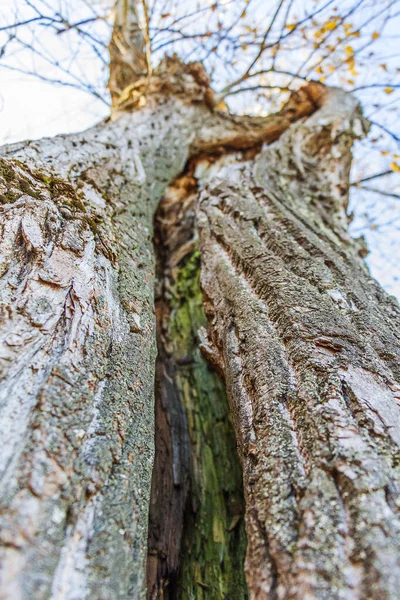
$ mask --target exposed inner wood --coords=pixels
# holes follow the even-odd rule
[[[234,600],[244,600],[247,596],[244,574],[245,539],[244,531],[242,478],[228,406],[223,384],[201,355],[198,329],[205,325],[199,281],[200,267],[194,223],[194,204],[197,194],[196,182],[190,172],[176,180],[161,203],[156,216],[156,246],[159,256],[158,281],[156,296],[159,353],[156,386],[156,456],[153,474],[149,524],[148,598],[187,599],[209,597],[228,597]]]
[[[213,110],[212,91],[201,67],[169,59],[150,77],[120,96],[113,117],[86,132],[4,147],[0,163],[1,239],[1,307],[0,471],[1,567],[6,597],[21,600],[103,598],[114,600],[145,597],[148,513],[153,456],[156,323],[154,312],[155,263],[152,222],[160,200],[173,180],[182,187],[165,197],[160,225],[167,228],[162,243],[165,260],[160,322],[159,405],[168,408],[158,423],[165,454],[157,458],[166,475],[156,497],[149,576],[156,594],[180,594],[182,598],[246,597],[241,558],[245,546],[240,478],[223,386],[201,357],[199,349],[224,377],[243,469],[247,540],[247,583],[251,599],[396,600],[399,588],[399,463],[399,307],[370,277],[361,259],[366,246],[348,237],[346,211],[351,142],[363,133],[365,123],[353,98],[336,90],[322,91],[319,85],[294,94],[287,107],[265,119],[232,116]],[[222,158],[203,175],[201,196],[197,199],[190,174],[179,183],[175,180],[190,159],[214,154]],[[157,529],[164,494],[172,499],[166,530]],[[227,150],[249,149],[247,165],[233,155],[223,160]],[[203,298],[208,320],[207,333],[201,304]],[[200,180],[203,167],[200,160],[195,171]],[[188,439],[191,451],[189,469],[186,451]],[[194,212],[199,241],[193,235]],[[202,291],[198,282],[201,259]]]

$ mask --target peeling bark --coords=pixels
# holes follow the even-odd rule
[[[400,587],[399,496],[399,306],[369,275],[359,255],[364,250],[347,234],[345,213],[352,140],[363,133],[364,124],[356,102],[341,91],[332,89],[322,108],[305,121],[291,126],[278,141],[266,148],[254,163],[225,166],[206,186],[199,200],[198,213],[203,286],[210,330],[204,346],[208,356],[224,374],[234,420],[244,472],[248,545],[246,568],[251,599],[316,598],[331,599],[397,598]]]

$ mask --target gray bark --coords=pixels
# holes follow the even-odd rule
[[[127,101],[137,108],[132,113],[121,112],[87,132],[2,148],[0,181],[1,207],[1,358],[0,451],[1,561],[3,598],[20,599],[141,598],[145,591],[145,562],[147,550],[147,519],[153,458],[154,416],[154,370],[156,347],[153,292],[155,267],[152,234],[154,213],[167,185],[181,172],[190,154],[212,151],[215,146],[260,143],[272,130],[275,137],[297,117],[313,110],[313,94],[300,94],[278,115],[252,123],[211,112],[207,105],[210,92],[206,75],[199,64],[183,65],[178,59],[165,59],[146,86],[148,97],[141,96],[139,108],[136,93]]]
[[[352,140],[362,134],[364,126],[356,101],[336,89],[331,91],[323,107],[306,121],[294,125],[252,163],[225,166],[205,187],[198,206],[203,285],[210,330],[203,350],[225,376],[244,473],[248,544],[246,568],[251,599],[397,599],[400,587],[399,453],[400,437],[399,305],[369,275],[360,255],[366,250],[347,234],[345,213]]]
[[[187,66],[168,58],[153,77],[118,98],[119,114],[85,133],[3,148],[0,167],[1,231],[1,307],[0,500],[2,599],[112,600],[144,597],[148,509],[153,458],[155,350],[153,216],[166,187],[183,169],[189,157],[198,163],[197,175],[220,154],[244,149],[243,154],[231,154],[227,163],[252,158],[250,163],[210,169],[219,171],[219,180],[208,183],[198,208],[205,306],[210,318],[209,338],[204,337],[203,350],[225,376],[244,473],[248,533],[247,576],[251,598],[394,598],[399,585],[398,510],[398,339],[398,307],[371,279],[345,229],[344,205],[352,139],[363,122],[352,100],[336,92],[314,117],[291,126],[323,104],[320,86],[312,86],[294,97],[280,114],[264,119],[239,118],[213,111],[209,82],[198,63]],[[254,160],[263,143],[276,141],[289,126],[288,131]]]
[[[154,275],[152,224],[154,211],[167,183],[183,168],[194,133],[192,108],[174,100],[100,125],[86,133],[5,148],[1,162],[2,210],[2,267],[1,290],[2,311],[1,460],[1,523],[3,598],[140,598],[144,591],[147,544],[147,518],[153,451],[155,328],[153,301]]]

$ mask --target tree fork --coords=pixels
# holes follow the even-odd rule
[[[347,236],[345,215],[351,142],[364,126],[352,97],[314,85],[296,93],[280,113],[264,119],[226,115],[213,109],[213,95],[201,64],[184,65],[175,58],[165,60],[145,81],[135,81],[114,96],[113,117],[84,133],[2,148],[0,191],[2,203],[2,335],[1,540],[4,597],[16,599],[144,598],[147,527],[153,445],[155,343],[153,217],[160,199],[191,157],[256,147],[271,141],[254,163],[218,167],[217,180],[208,183],[197,208],[203,288],[210,335],[202,337],[202,350],[224,375],[243,466],[247,537],[247,581],[251,598],[395,598],[399,587],[398,508],[398,307],[369,276],[360,259],[365,250]]]
[[[2,320],[1,455],[2,573],[6,598],[86,597],[89,593],[110,598],[140,597],[144,595],[148,508],[153,450],[155,333],[154,308],[154,251],[152,245],[153,215],[168,184],[181,172],[190,155],[218,141],[218,148],[247,139],[250,146],[255,138],[249,120],[220,115],[207,105],[208,79],[199,73],[199,65],[187,67],[175,59],[166,59],[153,74],[146,98],[134,111],[117,113],[87,132],[3,147],[1,168],[2,230]],[[284,127],[304,113],[302,100],[297,113],[295,107],[258,123],[256,138],[258,145],[271,128]],[[315,105],[306,99],[305,108],[311,113]]]

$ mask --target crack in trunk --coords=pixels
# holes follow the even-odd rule
[[[244,505],[240,466],[223,383],[202,356],[197,330],[206,323],[202,307],[202,295],[199,285],[200,264],[194,225],[194,201],[198,190],[190,166],[188,171],[172,185],[161,202],[155,218],[155,245],[158,267],[156,298],[157,332],[159,356],[156,372],[156,418],[155,459],[149,517],[148,598],[181,599],[212,597],[246,600],[247,593],[244,575],[245,538],[243,518]]]

